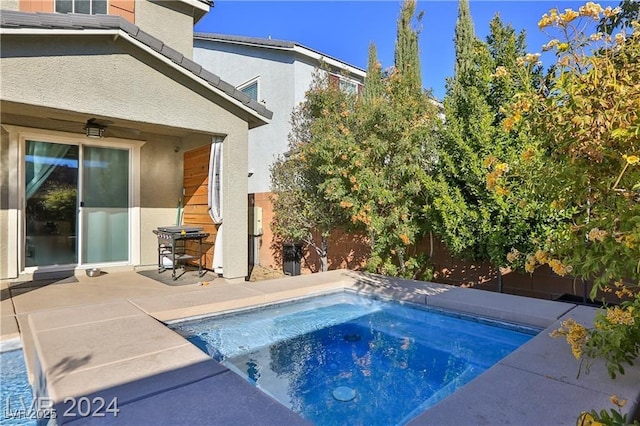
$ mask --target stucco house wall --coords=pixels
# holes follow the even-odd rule
[[[123,41],[104,43],[105,36],[96,36],[92,38],[45,37],[35,45],[30,41],[10,35],[2,35],[2,61],[0,65],[2,96],[2,101],[34,105],[96,115],[102,115],[134,121],[214,133],[232,133],[242,120],[223,108],[211,102],[212,96],[193,96],[193,89],[199,89],[185,77],[151,57],[141,60],[132,56],[130,47]],[[150,72],[150,68],[161,68],[163,72]]]
[[[189,58],[192,58],[193,48],[192,42],[193,26],[197,20],[199,9],[192,6],[202,4],[198,0],[190,2],[165,0],[161,1],[135,0],[135,24],[149,32],[153,36],[165,42]]]
[[[287,151],[291,112],[303,101],[313,79],[313,75],[321,64],[319,60],[299,53],[291,48],[285,48],[258,46],[245,43],[230,43],[207,39],[207,35],[197,33],[194,40],[194,60],[213,72],[226,76],[229,82],[237,87],[241,86],[257,77],[259,87],[258,100],[275,113],[269,127],[253,129],[249,137],[249,167],[247,171],[252,173],[249,179],[248,194],[270,193],[270,175],[269,168],[277,157]],[[357,82],[364,84],[364,71],[360,75],[351,77]]]
[[[364,71],[295,43],[285,41],[226,35],[195,33],[194,38],[194,59],[213,72],[228,76],[230,83],[240,88],[253,79],[258,78],[258,100],[275,113],[270,125],[250,130],[248,166],[249,182],[248,189],[253,205],[262,209],[263,234],[252,242],[258,247],[256,263],[276,269],[282,269],[281,247],[274,239],[270,226],[273,215],[272,204],[270,200],[271,190],[270,167],[277,158],[288,150],[288,136],[291,130],[290,120],[292,111],[303,101],[322,59],[333,74],[338,75],[346,71],[350,80],[362,84],[364,83]],[[314,267],[303,263],[303,271],[309,272]]]
[[[230,83],[237,87],[253,79],[258,77],[259,101],[275,113],[269,126],[252,130],[249,139],[249,150],[247,174],[251,172],[248,184],[248,193],[261,193],[270,191],[270,175],[269,168],[278,154],[285,152],[288,146],[287,137],[290,127],[289,123],[290,113],[296,104],[296,67],[293,56],[286,51],[228,44],[217,44],[214,51],[208,48],[209,41],[194,40],[194,60],[213,72],[225,76]]]
[[[157,262],[157,245],[153,230],[158,226],[175,224],[176,201],[182,194],[182,155],[184,151],[211,143],[213,136],[224,136],[225,147],[223,160],[226,166],[223,177],[225,216],[228,237],[223,243],[225,278],[242,279],[247,275],[247,164],[248,129],[267,123],[271,113],[261,106],[251,106],[248,98],[238,95],[230,85],[190,61],[178,66],[181,55],[165,56],[163,44],[156,39],[145,38],[152,46],[146,45],[130,35],[138,33],[136,28],[117,29],[96,31],[67,29],[61,35],[53,31],[22,31],[9,24],[10,29],[5,29],[3,20],[1,43],[0,79],[2,136],[0,145],[1,161],[10,165],[0,171],[0,279],[13,279],[24,273],[24,204],[23,191],[24,157],[22,145],[27,137],[38,140],[74,144],[97,143],[84,136],[84,124],[93,117],[109,120],[109,130],[119,130],[124,136],[102,138],[98,142],[103,146],[124,146],[130,148],[133,171],[131,185],[131,254],[128,263],[122,266],[152,265]],[[58,15],[12,15],[16,21],[39,25],[39,19],[56,20]],[[86,22],[94,28],[100,23],[112,29],[113,19],[75,17],[75,26]]]
[[[12,10],[20,10],[20,6],[21,0],[0,0],[0,7],[1,9]]]
[[[294,105],[296,106],[305,100],[305,95],[313,80],[313,76],[317,69],[318,65],[317,63],[312,63],[308,61],[301,60],[297,60],[294,64],[295,75],[294,86]]]

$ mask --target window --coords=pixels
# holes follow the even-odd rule
[[[347,80],[343,78],[340,78],[339,82],[339,86],[340,90],[348,94],[358,95],[358,91],[357,84],[351,80]]]
[[[238,86],[238,89],[255,101],[258,101],[258,95],[259,97],[258,88],[258,82],[257,78],[255,78],[246,83],[241,84],[243,85]]]
[[[107,14],[107,0],[55,0],[55,11],[58,13],[68,13],[91,14]]]
[[[329,84],[335,87],[336,86],[342,91],[348,94],[353,95],[359,96],[362,87],[359,83],[344,76],[335,74],[329,74]]]

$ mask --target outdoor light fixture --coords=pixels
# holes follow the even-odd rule
[[[104,135],[104,131],[106,127],[107,126],[100,125],[94,122],[94,119],[89,119],[84,127],[86,131],[86,136],[90,138],[102,138]]]

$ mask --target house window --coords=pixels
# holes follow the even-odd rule
[[[241,85],[239,88],[241,91],[252,99],[256,101],[258,100],[258,82],[259,81],[255,80],[247,84]]]
[[[340,90],[347,94],[359,96],[362,89],[362,85],[353,80],[343,76],[334,74],[329,74],[329,83],[331,86],[336,87]]]
[[[58,13],[68,13],[91,14],[107,14],[107,0],[55,0],[55,11]]]
[[[357,84],[351,80],[347,80],[343,78],[340,78],[339,82],[339,86],[340,90],[348,94],[357,95],[358,91]]]

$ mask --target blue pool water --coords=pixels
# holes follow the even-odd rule
[[[531,338],[538,330],[497,324],[475,318],[455,316],[395,303],[365,298],[347,292],[251,311],[178,323],[171,326],[205,352],[311,422],[322,425],[379,425],[403,424],[460,388]]]
[[[2,413],[0,417],[0,425],[36,425],[36,420],[27,418],[32,410],[32,403],[33,399],[31,387],[29,383],[25,363],[24,356],[21,349],[0,352],[0,394],[2,406]]]

